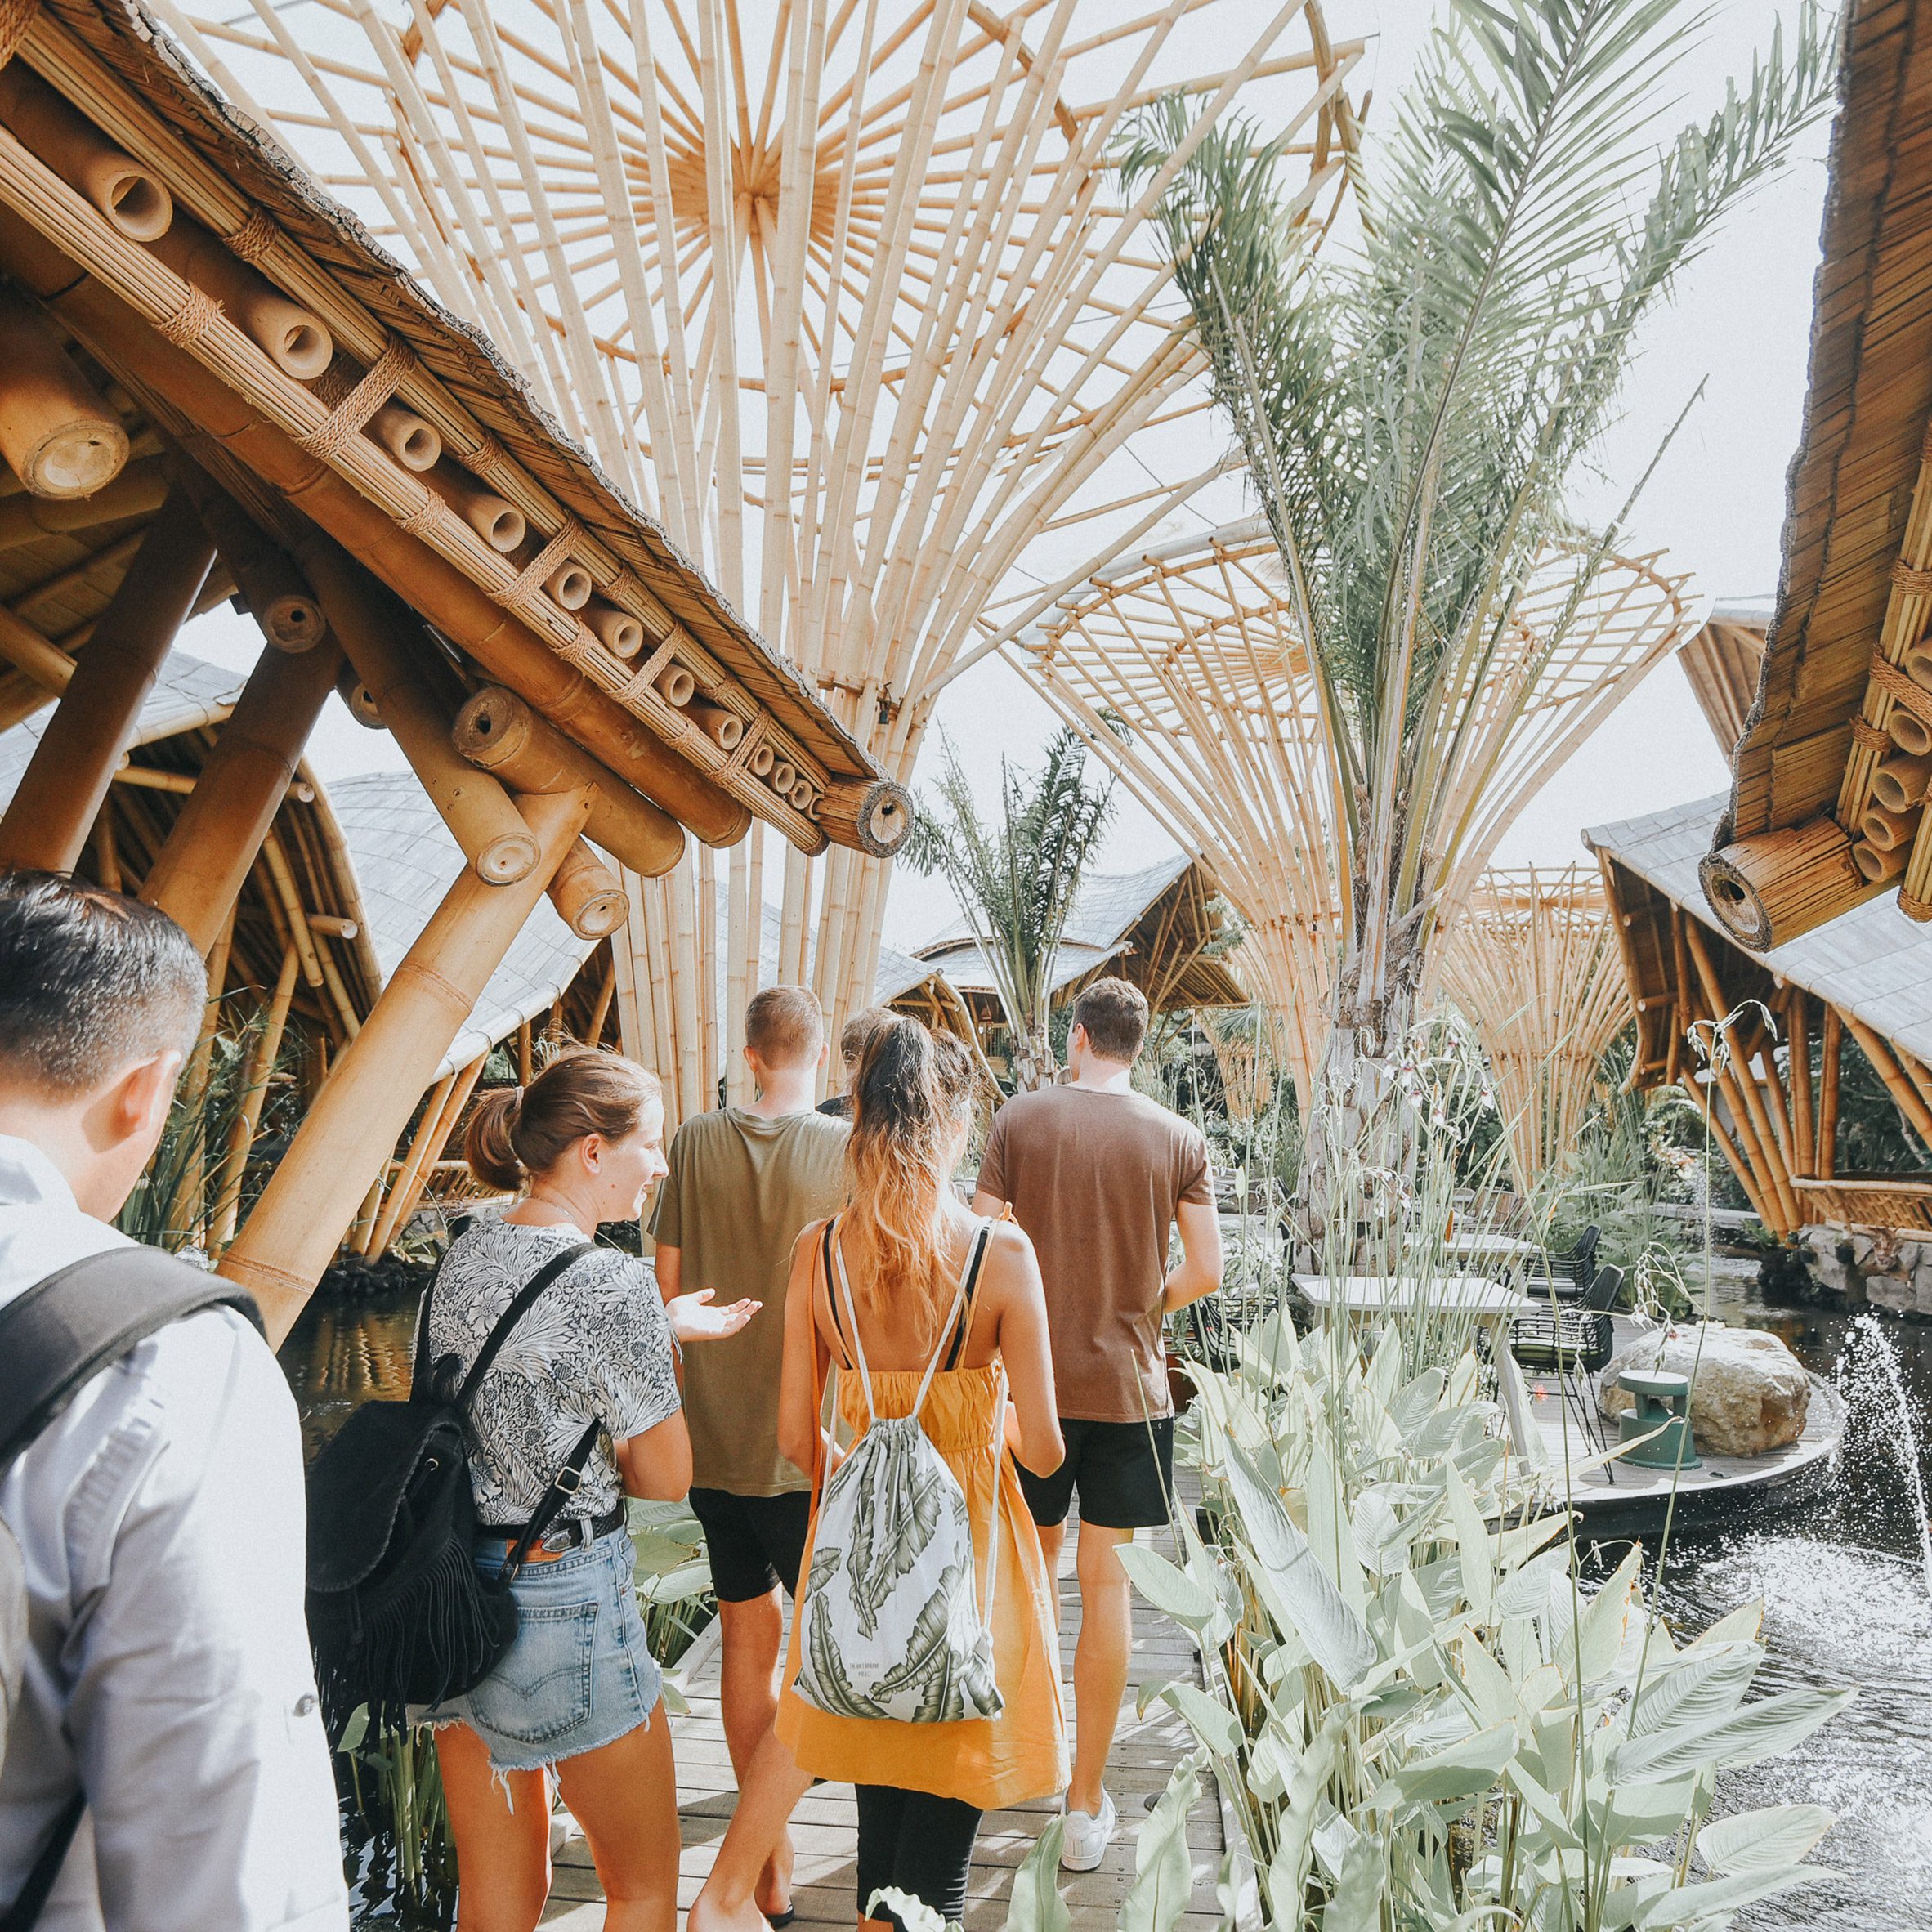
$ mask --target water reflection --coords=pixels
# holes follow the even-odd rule
[[[305,1457],[311,1458],[357,1406],[368,1399],[404,1398],[408,1393],[418,1297],[414,1290],[351,1303],[311,1299],[278,1353],[300,1410]]]
[[[1932,1605],[1921,1564],[1921,1524],[1889,1446],[1873,1433],[1878,1405],[1854,1403],[1836,1487],[1807,1503],[1764,1509],[1723,1532],[1681,1541],[1673,1551],[1664,1590],[1666,1612],[1695,1630],[1753,1597],[1764,1599],[1766,1661],[1757,1681],[1760,1691],[1855,1685],[1858,1698],[1841,1716],[1787,1756],[1720,1776],[1717,1809],[1726,1812],[1787,1803],[1818,1803],[1840,1816],[1815,1856],[1840,1876],[1749,1908],[1737,1921],[1740,1927],[1809,1926],[1826,1932],[1876,1932],[1876,1928],[1932,1928]],[[1813,1371],[1830,1378],[1853,1338],[1853,1317],[1829,1312],[1765,1308],[1746,1280],[1718,1282],[1712,1312],[1724,1321],[1778,1331]],[[1887,1320],[1884,1332],[1899,1359],[1901,1384],[1923,1456],[1928,1398],[1932,1397],[1932,1329]]]

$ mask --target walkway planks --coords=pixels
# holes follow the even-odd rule
[[[1180,1677],[1199,1682],[1199,1662],[1187,1634],[1136,1596],[1129,1683],[1107,1780],[1123,1825],[1102,1868],[1089,1875],[1060,1874],[1075,1932],[1112,1932],[1134,1872],[1134,1840],[1150,1800],[1165,1790],[1173,1769],[1191,1748],[1185,1725],[1163,1705],[1138,1719],[1134,1707],[1138,1687]],[[696,1894],[731,1814],[735,1791],[718,1702],[718,1657],[715,1621],[700,1638],[678,1673],[691,1713],[673,1721],[683,1844],[680,1908]],[[807,1793],[794,1817],[797,1855],[794,1896],[798,1927],[852,1927],[856,1916],[856,1809],[850,1786],[824,1785]],[[1058,1805],[1044,1800],[988,1816],[977,1841],[966,1932],[996,1932],[1004,1923],[1013,1875]],[[1189,1816],[1196,1883],[1180,1932],[1214,1932],[1222,1921],[1214,1891],[1223,1849],[1222,1818],[1211,1777],[1204,1777],[1202,1796]],[[596,1932],[605,1922],[601,1892],[584,1840],[572,1836],[558,1854],[552,1900],[543,1922],[574,1932]],[[1071,1720],[1071,1657],[1080,1614],[1073,1568],[1076,1537],[1070,1534],[1061,1565],[1062,1679]],[[1172,1536],[1165,1532],[1156,1545],[1171,1552]]]

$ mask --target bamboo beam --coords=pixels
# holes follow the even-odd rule
[[[458,877],[395,973],[357,1037],[342,1053],[239,1237],[224,1258],[220,1272],[251,1289],[261,1304],[271,1342],[280,1344],[324,1269],[372,1181],[380,1177],[420,1094],[584,823],[589,798],[579,792],[530,798],[520,807],[539,844],[539,861],[523,879],[503,887],[485,886],[469,868]]]
[[[1848,1011],[1843,1014],[1844,1022],[1887,1089],[1903,1116],[1929,1152],[1932,1152],[1932,1107],[1907,1078],[1885,1040]]]
[[[0,863],[67,871],[76,864],[160,667],[212,563],[213,550],[186,494],[172,492],[150,526],[116,594],[103,615],[0,824]]]
[[[278,651],[295,655],[314,649],[327,634],[327,624],[314,594],[287,552],[270,539],[244,511],[195,465],[184,463],[185,481],[223,561],[233,575],[244,599],[268,642]]]
[[[622,884],[583,840],[576,841],[546,888],[556,911],[572,932],[579,938],[600,939],[614,935],[628,917],[628,905]]]
[[[169,494],[169,481],[160,458],[145,458],[128,463],[115,478],[86,497],[55,499],[21,494],[0,500],[0,553],[41,543],[49,535],[69,535],[105,524],[148,515],[159,510]]]
[[[1834,819],[1822,816],[1801,826],[1779,829],[1737,841],[1704,857],[1700,865],[1700,877],[1708,903],[1727,935],[1751,950],[1764,951],[1784,944],[1884,891],[1884,879],[1867,879],[1853,856],[1854,839]]]
[[[32,495],[43,499],[84,498],[101,489],[120,472],[128,455],[128,437],[119,418],[101,400],[69,358],[43,313],[17,295],[0,291],[0,455]],[[0,87],[7,72],[0,68]]]
[[[233,906],[279,809],[288,795],[304,747],[334,682],[340,653],[330,646],[293,656],[271,648],[259,658],[142,887],[142,899],[173,917],[200,948]]]
[[[537,860],[536,842],[502,785],[461,759],[450,747],[448,711],[424,673],[420,625],[412,612],[333,544],[320,539],[304,548],[303,561],[329,622],[378,709],[463,852],[487,883],[508,884],[524,877]]]

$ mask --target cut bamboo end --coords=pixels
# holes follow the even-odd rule
[[[746,767],[753,777],[762,780],[768,778],[776,761],[776,754],[769,744],[761,743],[754,747],[746,761]]]
[[[1868,807],[1859,820],[1858,830],[1861,839],[1884,852],[1908,846],[1917,825],[1917,814],[1890,811],[1877,804]]]
[[[593,940],[607,937],[624,924],[628,915],[628,901],[620,882],[580,838],[563,861],[546,890],[556,910],[577,937]]]
[[[1893,743],[1908,756],[1919,757],[1932,752],[1932,727],[1902,706],[1895,704],[1891,709],[1886,728]]]
[[[581,611],[590,602],[595,582],[584,566],[568,561],[545,579],[544,589],[561,609],[569,611]]]
[[[1932,635],[1928,635],[1907,648],[1901,666],[1911,681],[1922,689],[1932,692]]]
[[[811,816],[810,808],[816,801],[817,794],[809,780],[801,777],[795,780],[788,794],[789,801],[795,810]],[[814,823],[818,821],[814,816]]]
[[[144,458],[129,463],[119,476],[88,496],[47,499],[24,493],[0,501],[0,553],[38,542],[48,534],[91,528],[149,514],[159,509],[168,492],[168,480],[159,458]]]
[[[357,937],[360,929],[357,922],[348,918],[319,913],[310,913],[307,916],[307,923],[312,931],[344,941],[352,941]]]
[[[1895,814],[1911,811],[1925,802],[1928,783],[1932,780],[1932,755],[1916,757],[1890,757],[1879,764],[1871,778],[1871,795],[1878,806]]]
[[[515,506],[482,485],[461,466],[447,459],[440,461],[422,474],[422,481],[454,511],[490,548],[507,556],[525,545],[528,521]]]
[[[1884,884],[1902,874],[1908,853],[1902,844],[1884,851],[1862,839],[1853,845],[1851,857],[1862,878],[1872,884]]]
[[[673,709],[682,709],[691,704],[695,693],[695,679],[691,672],[683,665],[673,664],[666,669],[656,680],[655,689],[664,702]]]
[[[892,856],[902,846],[911,829],[914,814],[911,796],[906,788],[889,780],[869,780],[832,785],[823,795],[816,816],[834,843],[879,857]]]
[[[298,655],[318,646],[328,635],[327,622],[315,599],[305,591],[290,590],[277,596],[258,614],[260,624],[271,645],[288,655]]]
[[[643,644],[644,629],[641,620],[618,606],[593,597],[583,608],[584,622],[605,646],[620,659],[635,658]]]
[[[778,758],[775,762],[769,776],[768,781],[773,791],[782,796],[788,796],[797,780],[798,775],[796,768],[788,759]]]
[[[1851,858],[1852,839],[1834,819],[1822,816],[1799,827],[1782,828],[1735,842],[1701,861],[1700,876],[1707,901],[1729,936],[1751,950],[1762,951],[1788,941],[1873,896],[1878,888],[1863,876]]]
[[[16,60],[0,69],[0,120],[40,159],[83,195],[121,235],[137,242],[150,243],[168,233],[175,213],[172,197],[163,181],[119,148],[89,120]]]
[[[357,677],[351,668],[345,668],[337,682],[338,693],[356,722],[368,729],[380,731],[387,728],[376,700],[368,685]]]
[[[743,739],[745,722],[737,714],[722,706],[704,700],[695,700],[688,707],[688,714],[720,749],[727,752],[735,749]]]
[[[399,405],[387,403],[377,410],[368,427],[368,432],[403,467],[420,476],[433,470],[442,457],[442,443],[440,433],[425,418]]]
[[[587,830],[589,839],[641,875],[656,878],[672,870],[684,851],[684,834],[675,818],[642,796],[590,754],[562,736],[517,695],[494,686],[474,694],[458,713],[451,731],[451,743],[462,757],[525,794],[541,794],[588,786],[595,787]]]
[[[35,498],[56,500],[89,497],[119,476],[127,459],[130,445],[124,427],[69,356],[60,336],[42,311],[16,295],[0,292],[0,454]]]
[[[154,255],[181,277],[220,304],[231,319],[284,373],[304,382],[321,378],[334,356],[333,334],[320,317],[287,297],[263,276],[236,257],[212,232],[183,216],[151,244]]]

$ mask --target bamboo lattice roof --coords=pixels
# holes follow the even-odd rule
[[[1932,933],[1885,899],[1867,901],[1829,924],[1754,957],[1765,973],[1810,991],[1921,1062],[1932,1062]],[[1720,932],[1704,898],[1697,870],[1727,804],[1721,794],[1618,823],[1589,829],[1583,836],[1592,852],[1649,891],[1648,895],[1620,883],[1615,897],[1639,953],[1643,982],[1632,989],[1635,998],[1644,997],[1644,984],[1660,988],[1675,977],[1667,929],[1657,927],[1652,895]]]
[[[1781,577],[1760,688],[1734,761],[1733,792],[1713,834],[1718,847],[1833,817],[1854,838],[1882,737],[1862,748],[1854,744],[1854,721],[1882,728],[1892,703],[1872,678],[1875,651],[1896,664],[1932,616],[1932,492],[1925,475],[1932,394],[1932,9],[1921,0],[1849,0],[1811,339],[1809,387],[1800,442],[1788,472]],[[1904,883],[1923,901],[1932,852],[1923,821]],[[1830,887],[1827,910],[1837,910],[1860,888]]]
[[[1024,641],[1024,666],[1044,692],[1184,848],[1201,854],[1249,929],[1234,964],[1258,995],[1292,1017],[1289,1056],[1307,1093],[1338,932],[1332,781],[1315,689],[1266,525],[1255,518],[1200,538],[1123,555],[1060,602]],[[1684,579],[1666,576],[1656,557],[1610,559],[1584,595],[1568,628],[1552,647],[1549,630],[1574,595],[1576,555],[1554,550],[1532,579],[1500,659],[1478,687],[1450,697],[1465,719],[1460,779],[1447,821],[1463,833],[1456,865],[1442,885],[1441,921],[1448,923],[1522,807],[1639,678],[1676,647],[1688,621]]]

